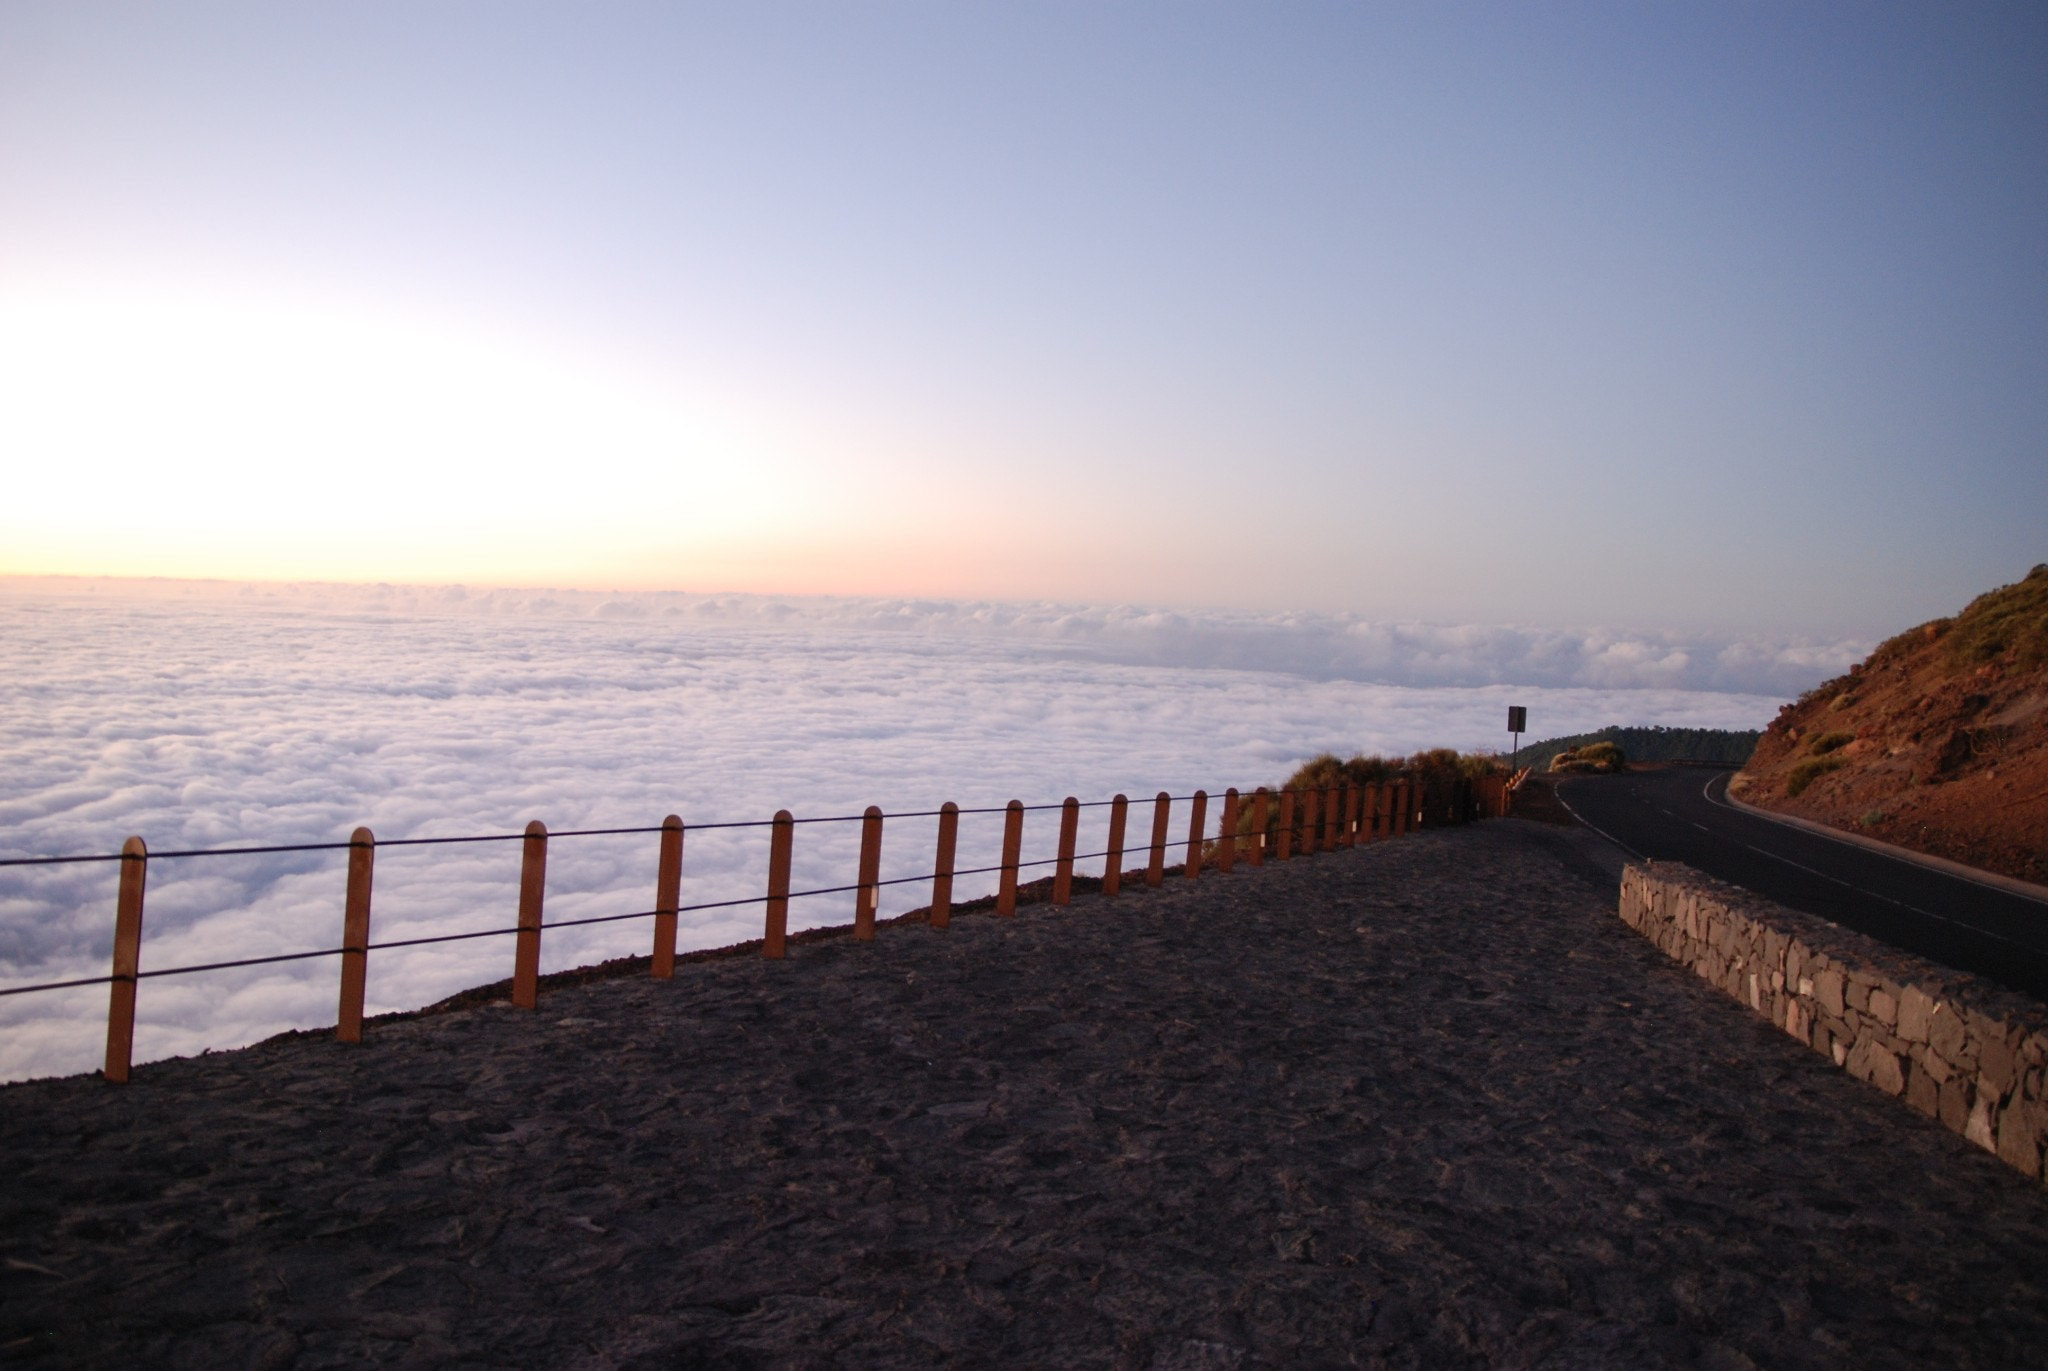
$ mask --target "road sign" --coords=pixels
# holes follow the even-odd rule
[[[1518,758],[1520,734],[1526,730],[1526,707],[1511,704],[1508,708],[1508,728],[1514,736],[1513,752],[1511,754],[1511,772]]]

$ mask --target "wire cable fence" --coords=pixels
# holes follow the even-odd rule
[[[537,1006],[543,931],[652,920],[651,973],[656,980],[673,978],[680,916],[759,905],[763,910],[761,954],[772,960],[786,957],[790,903],[836,895],[853,895],[852,938],[873,941],[882,889],[929,882],[929,904],[902,916],[942,930],[950,925],[956,880],[995,874],[994,914],[1015,915],[1022,870],[1052,867],[1049,902],[1062,906],[1071,902],[1079,863],[1101,861],[1101,876],[1081,875],[1112,899],[1132,877],[1156,888],[1167,874],[1169,850],[1184,845],[1181,873],[1193,881],[1208,867],[1227,874],[1241,861],[1250,866],[1402,836],[1422,826],[1505,815],[1509,793],[1506,777],[1488,776],[1430,787],[1408,779],[1306,790],[1223,791],[1211,835],[1208,791],[1153,796],[1149,837],[1133,841],[1129,797],[964,808],[949,802],[936,809],[795,818],[785,809],[770,819],[691,824],[671,813],[658,825],[554,831],[536,820],[520,832],[377,840],[367,827],[357,827],[347,841],[196,848],[150,853],[140,836],[128,837],[119,853],[3,858],[0,868],[119,863],[111,969],[108,974],[0,987],[1,998],[103,985],[110,986],[104,1077],[125,1082],[131,1071],[138,985],[140,981],[333,957],[340,960],[337,1039],[361,1042],[370,953],[490,938],[514,939],[511,1004],[528,1010]],[[259,956],[144,969],[141,964],[144,894],[150,862],[315,852],[347,853],[340,944]],[[513,924],[424,936],[377,940],[370,935],[375,856],[377,849],[520,842],[518,910]],[[655,900],[650,908],[551,921],[544,919],[549,844],[564,839],[658,835]],[[686,832],[768,829],[767,888],[759,895],[684,904],[681,897]],[[858,868],[853,883],[791,889],[794,830],[800,825],[860,825]],[[937,819],[931,869],[886,880],[880,875],[883,833],[889,821]],[[960,818],[1003,815],[1000,862],[955,869]],[[1056,853],[1026,860],[1021,849],[1026,813],[1060,812]],[[1081,810],[1109,809],[1103,848],[1077,852]],[[1170,832],[1174,805],[1186,805],[1186,826],[1178,843]],[[1145,865],[1125,870],[1125,860],[1142,855]]]

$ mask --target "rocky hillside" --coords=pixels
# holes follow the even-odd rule
[[[1735,780],[1736,794],[1752,803],[2031,881],[2048,883],[2048,564],[2036,566],[2023,581],[1982,595],[1954,618],[1924,624],[1884,643],[1862,663],[1787,705],[1764,733],[1747,767]]]

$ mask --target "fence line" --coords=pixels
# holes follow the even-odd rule
[[[101,861],[121,863],[110,975],[0,988],[0,997],[102,984],[110,985],[104,1077],[118,1083],[130,1077],[138,986],[142,979],[334,956],[341,960],[336,1039],[361,1042],[370,952],[496,936],[515,937],[512,1005],[536,1007],[543,930],[652,918],[652,977],[672,979],[680,914],[761,903],[764,907],[763,957],[785,958],[790,900],[853,892],[855,940],[873,941],[881,888],[930,881],[926,922],[935,929],[949,928],[956,877],[998,874],[995,913],[1002,918],[1015,915],[1021,869],[1054,866],[1050,901],[1060,907],[1071,902],[1076,861],[1104,860],[1100,894],[1113,899],[1121,892],[1129,800],[1121,793],[1110,799],[963,809],[949,801],[936,810],[887,814],[872,805],[862,814],[798,820],[784,809],[769,820],[716,822],[687,826],[699,829],[770,828],[768,883],[764,896],[682,904],[681,890],[686,824],[673,813],[656,826],[562,831],[553,835],[536,819],[520,833],[377,841],[368,827],[357,827],[346,842],[181,850],[154,854],[157,860],[305,851],[347,851],[341,946],[199,965],[142,970],[143,897],[150,854],[141,836],[129,837],[119,853],[0,860],[0,867]],[[1505,815],[1510,791],[1507,777],[1457,781],[1444,796],[1404,780],[1278,792],[1277,817],[1272,790],[1257,787],[1247,813],[1238,789],[1225,789],[1216,837],[1207,835],[1208,792],[1179,797],[1157,792],[1143,872],[1148,888],[1162,884],[1174,802],[1190,803],[1183,874],[1192,882],[1211,861],[1219,874],[1232,873],[1239,854],[1253,867],[1405,835],[1423,825]],[[378,942],[371,937],[374,863],[376,848],[514,840],[523,844],[515,926]],[[547,855],[550,838],[660,834],[654,905],[650,909],[549,923],[544,918]],[[801,823],[858,823],[862,828],[855,884],[791,891],[790,873],[795,827]],[[931,872],[885,880],[879,874],[885,820],[934,817],[939,821]],[[955,870],[959,819],[964,814],[1004,815],[1000,862],[994,866]],[[1056,857],[1023,860],[1023,827],[1027,812],[1056,810],[1061,814]],[[1076,853],[1081,809],[1109,807],[1105,848],[1098,852]]]

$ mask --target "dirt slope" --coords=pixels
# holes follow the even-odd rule
[[[1785,707],[1763,735],[1747,767],[1736,779],[1736,793],[1749,802],[2023,879],[2048,884],[2048,563],[2034,568],[2024,581],[1982,595],[1956,617],[1924,624],[1884,643],[1862,663]]]

